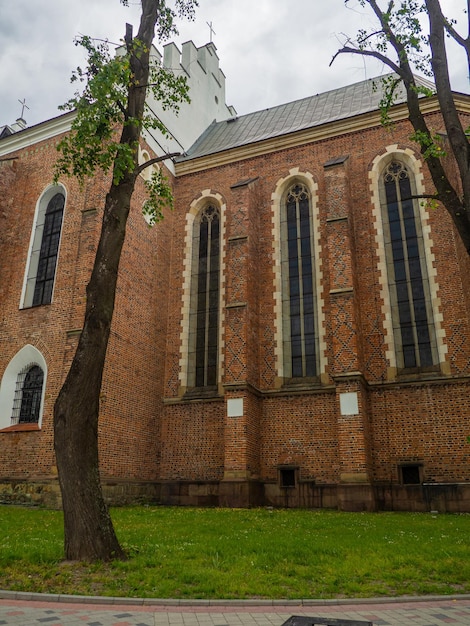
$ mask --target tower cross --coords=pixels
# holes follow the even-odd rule
[[[207,22],[205,23],[209,26],[210,32],[210,41],[212,44],[213,39],[213,35],[215,35],[216,34],[212,26],[212,20],[211,22]]]
[[[18,102],[22,105],[22,109],[20,119],[23,119],[24,111],[25,108],[29,110],[29,108],[26,104],[26,101],[24,97],[23,101],[22,101],[18,99]]]

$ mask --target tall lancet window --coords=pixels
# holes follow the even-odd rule
[[[315,377],[317,373],[317,337],[315,309],[314,255],[311,206],[311,197],[305,185],[296,182],[287,192],[281,213],[283,303],[284,366],[287,378]]]
[[[425,251],[418,202],[411,197],[415,194],[414,181],[404,163],[394,159],[385,169],[382,180],[384,199],[382,205],[386,256],[391,303],[391,309],[398,368],[427,368],[437,363],[436,339],[431,304],[428,275],[425,260]]]
[[[47,194],[40,200],[29,263],[24,302],[25,307],[42,305],[51,303],[52,299],[59,248],[65,201],[64,194],[60,191],[53,195]]]
[[[200,213],[194,224],[193,239],[193,249],[190,332],[189,385],[197,388],[212,387],[217,386],[218,358],[219,307],[220,236],[220,215],[219,210],[216,206],[208,205]]]

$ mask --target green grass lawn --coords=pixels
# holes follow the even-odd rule
[[[0,589],[55,593],[162,598],[269,598],[285,599],[306,598],[365,597],[388,595],[449,594],[470,592],[470,514],[350,513],[320,510],[218,509],[139,507],[113,509],[112,515],[119,539],[129,555],[129,560],[102,564],[79,564],[62,562],[63,536],[61,512],[0,505]]]

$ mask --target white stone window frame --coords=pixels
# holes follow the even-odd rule
[[[400,362],[397,357],[396,340],[393,329],[392,310],[392,299],[389,286],[386,251],[382,210],[382,192],[381,177],[386,167],[394,160],[400,161],[405,164],[409,172],[413,176],[416,195],[423,195],[425,191],[422,164],[411,149],[400,149],[397,144],[386,147],[385,152],[376,156],[369,171],[370,187],[373,209],[372,211],[375,229],[375,241],[379,258],[378,267],[378,273],[380,285],[380,294],[383,302],[382,311],[384,318],[386,357],[388,364],[387,378],[393,379],[401,368]],[[437,280],[437,273],[434,263],[435,257],[432,251],[433,242],[429,222],[429,209],[425,202],[417,200],[417,204],[419,212],[424,250],[424,259],[428,280],[430,301],[429,305],[435,332],[437,359],[441,370],[447,370],[445,365],[447,350],[445,342],[445,331],[442,325],[441,300],[438,295],[439,287]]]
[[[147,167],[142,170],[139,175],[144,181],[149,182],[151,181],[153,173],[159,171],[160,167],[157,162]],[[139,144],[138,157],[138,164],[141,165],[146,162],[152,158],[147,150],[142,148]],[[151,225],[151,217],[149,214],[145,213],[143,209],[145,205],[145,201],[142,205],[142,214],[144,219],[149,226]]]
[[[159,170],[159,167],[157,163],[155,163],[145,168],[140,172],[140,176],[146,181],[150,181],[152,177],[153,172]],[[147,150],[142,148],[139,144],[138,157],[138,164],[141,165],[148,161],[152,158]]]
[[[61,232],[58,249],[54,280],[54,287],[51,300],[53,303],[57,271],[59,261],[60,251],[66,207],[67,195],[65,187],[61,184],[49,185],[41,194],[36,204],[29,246],[26,267],[22,289],[20,303],[20,309],[31,308],[33,301],[40,253],[46,212],[49,202],[56,193],[62,193],[64,197],[64,205]]]
[[[192,284],[193,265],[196,261],[194,257],[194,227],[198,217],[203,209],[212,203],[218,208],[220,216],[220,256],[219,279],[219,320],[218,343],[218,366],[217,385],[220,386],[223,380],[224,362],[223,330],[225,322],[225,260],[226,204],[221,194],[213,192],[209,189],[205,189],[191,204],[186,217],[184,251],[183,288],[180,345],[179,376],[180,388],[182,393],[189,389],[193,388],[192,379],[191,347],[192,331],[190,322],[191,318],[191,307],[195,304],[192,295],[193,282]]]
[[[16,353],[7,366],[3,375],[0,385],[0,430],[16,424],[12,422],[13,408],[18,375],[25,370],[25,368],[37,365],[42,369],[44,375],[39,418],[37,425],[39,429],[41,428],[44,408],[45,391],[47,383],[47,374],[48,370],[46,362],[40,351],[32,345],[27,344]]]
[[[284,343],[284,328],[286,323],[283,300],[283,280],[282,269],[283,245],[281,227],[281,221],[283,206],[288,190],[297,183],[305,186],[310,194],[310,208],[312,220],[311,227],[314,253],[313,266],[315,287],[317,347],[317,376],[322,380],[326,378],[327,364],[327,351],[325,331],[324,299],[322,261],[322,248],[320,240],[320,229],[318,185],[310,172],[303,172],[298,168],[292,168],[287,176],[278,180],[274,191],[271,197],[272,205],[272,231],[273,253],[275,317],[275,333],[276,345],[275,352],[278,377],[282,380],[290,379],[289,370],[286,366],[286,360],[289,355],[285,354]]]

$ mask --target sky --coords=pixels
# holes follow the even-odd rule
[[[340,87],[385,73],[387,69],[375,61],[367,61],[356,55],[340,55],[330,68],[330,61],[344,40],[345,34],[354,36],[359,28],[367,28],[375,23],[370,10],[361,9],[357,0],[351,0],[346,7],[343,0],[199,0],[195,22],[178,22],[179,35],[171,39],[181,48],[183,42],[191,40],[199,47],[209,42],[211,35],[208,23],[212,23],[212,36],[226,80],[226,103],[234,106],[239,115],[267,108]],[[75,87],[70,84],[71,71],[78,65],[84,65],[83,51],[74,45],[74,36],[82,34],[119,43],[124,34],[126,21],[134,25],[134,33],[138,29],[140,6],[139,0],[130,0],[128,9],[116,0],[0,0],[0,125],[13,123],[22,113],[22,102],[27,101],[23,116],[29,126],[61,114],[57,107],[73,94]],[[454,46],[450,53],[450,70],[453,88],[458,91],[470,93],[466,57]],[[458,18],[462,16],[466,0],[441,0],[445,13]]]

